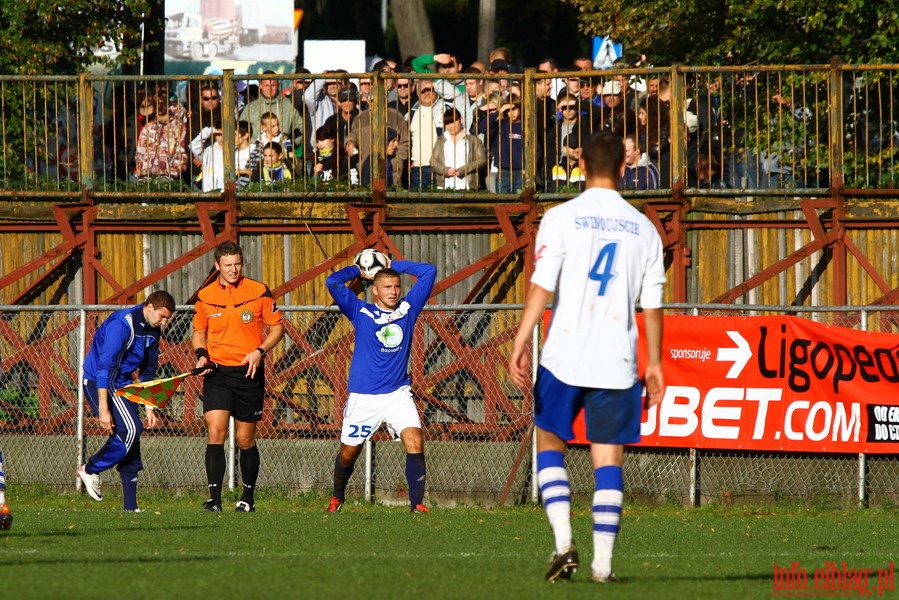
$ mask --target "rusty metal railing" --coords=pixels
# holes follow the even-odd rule
[[[98,199],[141,197],[152,203],[178,198],[218,198],[228,189],[242,198],[377,201],[516,201],[529,192],[546,199],[569,197],[582,187],[569,143],[601,128],[632,138],[642,154],[641,166],[655,173],[652,186],[630,183],[624,189],[631,197],[706,196],[741,198],[882,193],[899,185],[899,79],[896,65],[846,65],[836,62],[826,65],[654,68],[562,73],[456,74],[342,73],[260,75],[148,76],[0,77],[0,196],[57,199],[88,195]],[[266,171],[262,152],[248,181],[239,173],[250,152],[238,152],[242,120],[250,121],[249,142],[267,143],[261,118],[272,103],[255,99],[275,87],[281,132],[273,137],[292,176],[280,179]],[[443,117],[457,110],[470,147],[484,146],[487,162],[464,166],[465,177],[446,176],[457,157],[440,152],[442,163],[432,164],[436,144],[444,139]],[[323,161],[316,137],[329,124],[336,144],[329,178],[314,166]],[[341,98],[351,99],[362,116],[329,119],[344,107]]]

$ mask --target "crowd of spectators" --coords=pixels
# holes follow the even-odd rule
[[[485,63],[462,64],[452,53],[415,56],[400,64],[385,58],[371,67],[385,93],[384,129],[373,130],[373,81],[368,78],[357,79],[338,69],[314,76],[303,68],[293,75],[236,81],[236,105],[224,107],[220,81],[153,82],[117,86],[112,95],[111,118],[98,127],[103,151],[97,153],[105,175],[125,180],[170,179],[209,193],[224,187],[224,122],[235,121],[234,149],[239,188],[254,182],[266,187],[301,180],[316,186],[368,186],[383,176],[389,188],[416,190],[486,190],[499,193],[519,193],[525,184],[525,165],[534,161],[538,191],[580,190],[584,178],[578,165],[581,144],[595,131],[611,131],[623,139],[627,160],[620,187],[625,191],[672,188],[671,141],[671,89],[666,75],[638,76],[596,72],[589,56],[579,57],[562,69],[552,57],[539,62],[533,88],[534,103],[523,105],[524,90],[508,49],[496,48]],[[753,187],[764,172],[767,184],[795,183],[784,153],[730,152],[740,140],[722,122],[719,94],[720,78],[709,77],[707,87],[687,98],[684,130],[687,186],[697,188]],[[380,136],[388,158],[383,168],[375,168],[371,159],[375,136]],[[531,110],[536,123],[536,140],[527,140],[525,110]],[[801,120],[811,116],[784,101],[783,106]],[[614,66],[632,70],[642,65],[623,63]]]

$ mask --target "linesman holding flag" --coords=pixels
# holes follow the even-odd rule
[[[114,467],[119,471],[122,483],[125,511],[139,512],[136,497],[138,474],[143,468],[140,447],[140,438],[144,428],[139,416],[139,405],[115,394],[116,390],[132,384],[137,376],[141,382],[155,379],[158,363],[160,333],[175,311],[175,300],[167,291],[155,291],[148,296],[143,304],[114,312],[101,324],[94,336],[83,366],[83,384],[84,393],[108,438],[100,450],[78,469],[77,476],[82,481],[89,496],[96,501],[102,501],[100,473]],[[154,428],[158,420],[154,411],[149,405],[146,409],[146,428]]]

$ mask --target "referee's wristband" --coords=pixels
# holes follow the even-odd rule
[[[209,354],[207,349],[203,347],[199,348],[195,348],[195,355],[197,359],[204,358],[208,359],[207,360],[208,362],[209,358]]]
[[[257,349],[260,353],[262,358],[266,355],[266,351],[261,347],[257,347]]]

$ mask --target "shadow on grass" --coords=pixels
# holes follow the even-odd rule
[[[718,581],[727,582],[750,581],[766,581],[770,582],[774,579],[770,570],[762,574],[740,574],[718,575],[711,575],[706,573],[693,575],[677,575],[652,577],[653,581],[690,582],[699,582]],[[638,580],[645,585],[647,579],[642,577]]]
[[[103,558],[104,567],[119,565],[123,566],[132,565],[170,564],[197,563],[204,563],[228,558],[225,554],[212,556],[206,555],[200,556],[187,554],[179,556],[168,556],[164,557],[156,556],[132,557],[117,559]],[[27,556],[15,557],[8,557],[4,560],[0,560],[0,566],[6,566],[69,565],[77,565],[96,566],[96,561],[90,557],[74,556],[66,558],[36,558],[29,560]]]
[[[96,530],[86,531],[74,529],[63,530],[22,532],[16,531],[9,534],[17,538],[71,537],[76,537],[88,535],[96,535],[99,533],[107,533],[108,530],[104,531]],[[130,525],[116,529],[117,532],[128,531],[139,531],[143,532],[156,531],[180,531],[206,529],[213,527],[213,524],[205,525],[181,525],[153,526],[151,523],[146,525]]]

